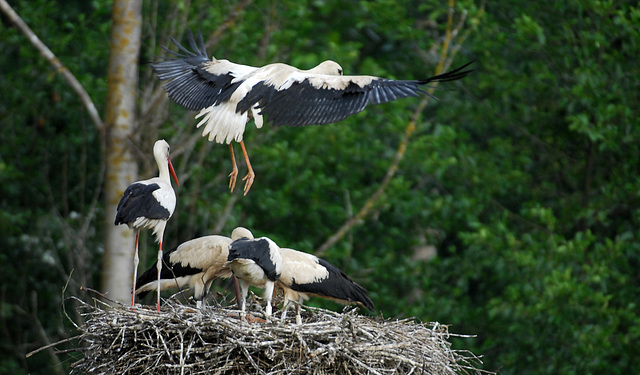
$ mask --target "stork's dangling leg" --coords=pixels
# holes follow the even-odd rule
[[[230,150],[233,167],[232,171],[229,175],[230,180],[229,182],[229,186],[231,193],[234,190],[238,173],[238,169],[232,145],[233,144],[229,143],[229,148]]]
[[[137,275],[137,271],[139,263],[138,250],[138,246],[139,232],[140,231],[136,230],[136,238],[134,254],[133,265],[134,269],[132,294],[131,307],[135,306],[134,305],[136,286]]]
[[[241,145],[245,160],[247,165],[248,171],[247,175],[243,178],[243,181],[245,181],[244,194],[246,196],[252,185],[255,177],[255,174],[252,168],[246,149],[243,141],[241,141],[240,144]]]

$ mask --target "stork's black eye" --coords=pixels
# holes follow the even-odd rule
[[[338,69],[339,75],[343,76],[341,75],[343,75],[343,70],[342,69]]]

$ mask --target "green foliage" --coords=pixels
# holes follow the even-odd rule
[[[483,355],[484,368],[507,374],[625,374],[638,372],[639,317],[640,217],[638,67],[640,8],[628,2],[592,1],[534,3],[513,0],[484,6],[466,0],[454,3],[455,23],[465,9],[468,18],[451,46],[459,49],[454,66],[476,58],[475,72],[461,82],[442,85],[423,113],[399,169],[370,215],[323,255],[370,291],[378,312],[387,318],[412,316],[453,325],[450,331],[478,335],[475,339],[455,339],[455,346]],[[5,89],[0,108],[0,185],[2,189],[0,231],[7,248],[0,256],[0,269],[12,283],[3,283],[0,306],[10,358],[0,362],[0,372],[50,373],[53,366],[45,353],[26,360],[20,355],[43,345],[41,333],[30,327],[38,319],[51,340],[72,333],[60,316],[60,292],[71,269],[76,268],[69,288],[97,285],[101,248],[102,216],[91,217],[90,205],[100,191],[102,175],[99,137],[72,91],[14,28],[1,28],[0,42],[4,55],[0,85]],[[248,196],[228,192],[229,148],[199,138],[191,147],[186,138],[195,132],[193,115],[171,103],[159,129],[146,127],[149,114],[141,110],[141,137],[164,137],[171,142],[181,180],[178,207],[165,235],[168,247],[221,227],[224,235],[240,224],[285,246],[312,252],[360,209],[379,186],[395,155],[417,100],[410,99],[371,108],[338,124],[301,128],[246,127],[245,140],[257,177]],[[324,58],[339,61],[347,74],[372,74],[403,79],[423,78],[433,73],[446,27],[448,8],[440,1],[254,1],[232,20],[208,54],[256,66],[281,60],[308,69]],[[101,109],[105,100],[110,6],[107,1],[63,2],[36,0],[16,9],[78,78]],[[145,32],[141,63],[141,94],[157,83],[146,66],[173,35],[182,41],[185,26],[209,36],[230,17],[237,2],[214,5],[176,2],[145,3]],[[142,257],[142,265],[154,262],[152,253]],[[151,175],[154,166],[147,160],[141,162]],[[314,299],[312,304],[340,308]],[[239,162],[241,178],[247,169]]]
[[[96,234],[96,223],[84,228],[85,220],[92,220],[89,206],[100,190],[102,158],[99,137],[75,94],[68,85],[35,50],[23,35],[3,19],[4,26],[0,29],[0,46],[5,57],[1,65],[0,83],[3,93],[0,109],[0,235],[4,242],[0,263],[3,283],[0,289],[0,317],[2,324],[2,351],[6,354],[0,364],[0,373],[13,374],[19,373],[48,374],[65,372],[62,365],[44,352],[26,360],[25,354],[44,345],[46,339],[54,341],[65,336],[71,324],[61,317],[61,292],[72,269],[79,283],[71,282],[70,289],[77,294],[79,284],[93,285],[100,268],[98,252],[100,239]],[[60,4],[53,1],[37,0],[14,5],[15,9],[41,39],[76,76],[101,109],[106,91],[104,60],[108,60],[108,34],[104,33],[110,17],[106,2],[79,2]]]
[[[447,140],[455,161],[438,179],[449,206],[462,212],[442,211],[437,224],[446,235],[439,247],[453,243],[452,253],[431,263],[429,290],[435,293],[428,305],[439,308],[430,318],[451,322],[462,332],[475,332],[488,369],[501,369],[501,373],[635,373],[640,366],[632,353],[640,338],[632,328],[637,322],[638,281],[633,270],[637,264],[638,231],[637,173],[633,172],[638,153],[637,111],[634,104],[638,99],[635,78],[639,69],[631,57],[640,42],[630,22],[638,15],[635,8],[600,1],[583,7],[553,2],[543,13],[516,1],[498,10],[488,9],[486,20],[469,42],[480,57],[481,71],[474,77],[476,85],[464,85],[480,100],[463,105],[450,120],[460,124],[457,138]],[[442,208],[439,198],[430,207]]]

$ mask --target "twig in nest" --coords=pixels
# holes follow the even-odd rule
[[[104,308],[83,303],[80,308],[87,322],[80,326],[79,344],[83,347],[84,358],[73,364],[73,373],[106,374],[238,374],[245,373],[276,374],[419,374],[452,375],[459,373],[480,373],[476,366],[481,361],[470,352],[453,350],[447,339],[456,335],[448,332],[447,327],[434,323],[419,323],[407,320],[381,320],[359,315],[353,310],[342,313],[307,307],[304,325],[281,325],[278,321],[248,324],[238,318],[237,311],[218,307],[199,310],[168,300],[160,313],[144,306],[132,310],[125,306]]]

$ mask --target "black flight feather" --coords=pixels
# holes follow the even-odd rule
[[[164,87],[169,97],[178,104],[189,110],[198,111],[228,99],[237,86],[233,87],[230,82],[235,78],[230,74],[216,75],[208,72],[205,67],[210,61],[201,34],[199,34],[199,45],[197,44],[191,31],[189,29],[187,36],[189,44],[193,51],[188,50],[172,37],[171,40],[182,53],[171,50],[163,46],[162,48],[174,57],[165,57],[164,61],[152,63],[151,67],[160,81],[170,80]],[[221,99],[220,94],[224,92],[226,96]],[[230,93],[225,92],[231,88]]]
[[[327,270],[329,274],[327,278],[314,283],[297,284],[294,279],[291,287],[294,291],[332,298],[345,301],[358,302],[371,311],[375,309],[373,301],[369,297],[369,293],[365,288],[354,282],[340,269],[323,259],[318,258],[318,263]]]
[[[279,90],[262,82],[258,82],[237,105],[236,112],[244,113],[257,104],[261,114],[265,116],[265,121],[277,126],[285,125],[292,126],[322,125],[340,121],[351,115],[361,112],[370,104],[381,104],[401,98],[416,96],[423,94],[432,96],[420,87],[432,82],[446,82],[463,78],[473,70],[465,70],[473,61],[454,70],[421,80],[411,80],[399,81],[380,78],[372,80],[368,85],[361,87],[352,82],[343,90],[313,87],[308,80],[297,82],[285,90]],[[206,68],[211,61],[207,55],[201,33],[197,43],[190,29],[186,35],[191,51],[186,48],[173,38],[170,39],[178,48],[178,52],[172,51],[165,47],[162,48],[173,56],[152,64],[152,68],[160,80],[169,80],[165,87],[169,97],[178,104],[190,110],[196,111],[228,101],[242,82],[231,83],[234,78],[230,73],[217,75],[208,72]]]

